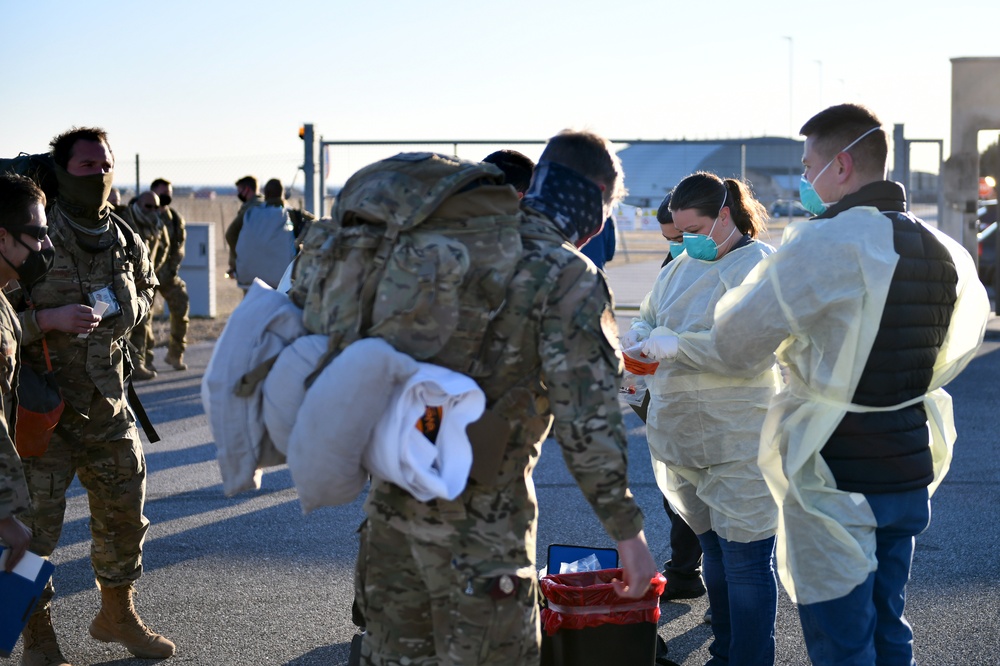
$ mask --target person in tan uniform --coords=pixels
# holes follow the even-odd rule
[[[184,218],[170,205],[173,199],[173,188],[170,182],[161,177],[152,182],[150,190],[159,197],[159,213],[164,222],[169,239],[167,254],[164,266],[157,271],[158,286],[157,290],[169,307],[170,335],[165,363],[180,371],[188,369],[183,357],[186,346],[186,335],[188,330],[190,301],[186,285],[179,273],[185,254],[186,228]]]
[[[99,641],[119,643],[140,658],[165,658],[174,654],[174,643],[146,627],[133,605],[134,584],[142,574],[143,545],[149,522],[143,514],[146,490],[146,463],[135,420],[126,402],[127,336],[149,311],[156,280],[145,244],[130,228],[110,213],[106,202],[113,178],[114,159],[105,131],[99,128],[74,128],[51,141],[58,195],[46,211],[54,252],[51,270],[12,297],[23,331],[22,362],[39,372],[45,367],[47,354],[66,406],[46,451],[37,456],[22,459],[32,505],[24,520],[32,532],[31,551],[46,557],[54,552],[62,530],[68,487],[77,476],[88,495],[92,541],[91,562],[100,591],[101,608],[90,626],[90,635]],[[50,617],[54,590],[51,580],[24,629],[23,666],[68,664],[59,647]]]
[[[0,542],[11,551],[5,563],[5,571],[12,571],[27,550],[31,539],[31,531],[16,515],[29,508],[28,490],[20,459],[15,449],[13,426],[21,328],[17,315],[4,294],[0,294],[0,406]],[[52,247],[45,224],[45,196],[37,185],[27,177],[2,175],[0,181],[0,288],[5,289],[14,281],[40,277],[45,265],[45,255],[51,252]]]
[[[227,276],[233,279],[237,279],[236,268],[236,246],[243,224],[244,213],[251,207],[264,203],[264,196],[259,192],[257,179],[251,174],[236,181],[237,196],[241,202],[241,206],[233,220],[225,231],[225,237],[229,250],[229,263]]]
[[[157,194],[151,191],[146,191],[120,211],[120,215],[145,243],[154,271],[159,273],[167,263],[170,244],[170,238],[165,222],[159,215],[160,202]],[[135,350],[132,380],[153,380],[157,375],[153,362],[154,358],[153,351],[155,344],[151,312],[130,333],[129,340]]]

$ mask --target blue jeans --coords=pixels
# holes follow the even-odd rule
[[[925,530],[931,519],[927,488],[900,493],[871,494],[865,495],[876,519],[876,548],[877,570],[844,597],[820,603],[798,606],[799,613],[810,659],[817,666],[839,665],[915,666],[912,651],[912,630],[903,615],[905,600],[905,587],[909,577],[916,535]]]
[[[706,666],[712,666],[730,663],[741,666],[768,666],[774,664],[775,646],[775,623],[777,607],[777,585],[773,566],[775,537],[748,543],[729,541],[720,537],[712,530],[698,536],[703,552],[703,576],[708,593],[712,618],[714,640],[708,649],[712,657]]]

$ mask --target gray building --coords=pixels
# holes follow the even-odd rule
[[[767,207],[778,199],[797,199],[804,141],[779,137],[761,137],[759,138],[692,141],[646,141],[632,143],[618,151],[625,174],[625,184],[629,191],[624,203],[644,208],[657,207],[665,195],[685,176],[698,171],[708,171],[723,177],[744,177],[750,184],[756,196]]]

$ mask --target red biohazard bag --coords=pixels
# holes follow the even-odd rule
[[[622,625],[635,624],[643,622],[657,623],[660,615],[659,598],[666,586],[666,579],[661,573],[657,573],[645,595],[638,599],[626,599],[619,596],[610,581],[623,579],[623,570],[618,568],[574,573],[545,575],[539,584],[547,602],[540,615],[547,635],[552,636],[561,629],[579,629],[609,624]]]
[[[15,447],[21,458],[41,456],[45,453],[65,406],[61,393],[55,382],[46,342],[43,337],[43,348],[47,369],[45,373],[40,374],[29,366],[23,364],[18,368],[17,407],[15,426]]]

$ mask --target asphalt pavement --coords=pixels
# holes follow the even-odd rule
[[[222,492],[214,446],[200,399],[200,381],[214,346],[204,342],[188,350],[189,370],[175,373],[163,363],[164,348],[156,349],[160,377],[137,388],[163,440],[145,447],[149,471],[146,515],[151,522],[136,605],[146,623],[178,643],[173,662],[202,665],[346,665],[354,629],[350,615],[356,530],[362,518],[361,501],[303,516],[288,470],[283,466],[264,472],[261,490],[227,498]],[[998,377],[1000,373],[1000,323],[995,318],[979,356],[951,386],[959,436],[952,470],[934,498],[932,525],[917,541],[906,613],[914,627],[916,659],[923,664],[1000,665],[1000,562],[998,428]],[[89,513],[83,489],[76,482],[70,491],[62,540],[52,559],[56,563],[54,621],[65,655],[77,666],[98,664],[122,666],[150,663],[132,658],[122,647],[93,641],[86,631],[100,604],[89,562]],[[544,566],[547,543],[612,546],[567,471],[555,442],[547,442],[534,477],[539,504],[538,563]],[[668,523],[650,468],[643,424],[625,407],[629,435],[630,485],[646,515],[646,534],[654,554],[660,562],[669,558]],[[702,620],[708,602],[702,598],[663,604],[659,632],[669,643],[671,659],[682,665],[705,664],[712,631]],[[777,624],[777,664],[808,664],[795,609],[782,591]],[[379,378],[371,376],[358,390],[377,388]],[[653,265],[629,279],[647,279]],[[20,657],[20,643],[8,664]]]

